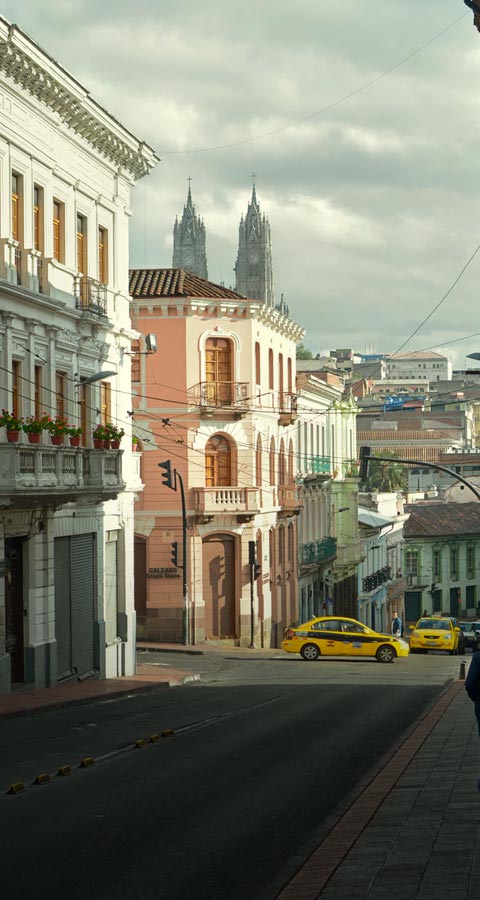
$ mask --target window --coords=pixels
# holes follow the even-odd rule
[[[280,444],[279,456],[278,467],[278,482],[280,486],[284,486],[287,484],[286,473],[285,448],[284,441],[282,437]]]
[[[108,282],[108,233],[106,229],[102,227],[99,227],[98,232],[98,278],[100,283],[106,285]]]
[[[273,350],[269,348],[269,354],[268,358],[269,364],[269,383],[268,385],[270,390],[273,390],[274,386],[274,363]]]
[[[288,560],[290,563],[293,559],[294,541],[294,534],[293,525],[289,523],[288,530]]]
[[[34,413],[36,418],[41,418],[43,412],[42,403],[42,395],[43,373],[42,367],[38,366],[34,366]]]
[[[65,393],[66,381],[66,374],[61,372],[56,372],[56,386],[55,409],[55,415],[62,418],[65,418],[65,405],[66,397]]]
[[[85,275],[87,271],[87,224],[86,219],[83,215],[77,214],[76,225],[77,251],[77,272]]]
[[[12,360],[12,412],[15,417],[21,417],[21,396],[22,392],[21,387],[21,363],[17,360]]]
[[[206,487],[215,487],[230,486],[232,482],[231,449],[229,441],[223,435],[214,435],[207,441],[205,452],[205,481]]]
[[[406,573],[407,575],[416,576],[418,575],[419,563],[419,555],[417,551],[408,550],[405,555]]]
[[[65,245],[64,233],[65,229],[65,209],[64,204],[54,198],[53,203],[53,258],[62,263],[65,261],[64,249]]]
[[[269,465],[269,482],[271,486],[276,485],[275,460],[276,453],[275,450],[275,443],[273,435],[270,442]]]
[[[451,580],[457,580],[458,576],[458,548],[453,546],[450,550],[450,574]]]
[[[278,361],[278,374],[279,396],[279,403],[281,409],[283,406],[284,380],[284,367],[283,354],[279,354]]]
[[[108,382],[101,382],[101,398],[100,402],[101,414],[101,424],[107,424],[111,419],[111,384]]]
[[[284,526],[278,528],[278,561],[280,565],[284,563]]]
[[[261,488],[262,484],[262,439],[260,433],[257,437],[256,450],[256,486]]]
[[[35,250],[39,251],[43,250],[43,198],[43,189],[34,184],[33,224],[33,246]]]
[[[21,240],[22,225],[21,206],[22,180],[21,176],[15,173],[12,173],[11,182],[11,208],[12,230],[12,238],[17,241]]]
[[[261,356],[260,343],[256,341],[255,346],[255,382],[258,387],[261,383]]]
[[[291,393],[293,392],[293,388],[292,365],[292,359],[288,357],[287,364],[287,374],[288,392]]]
[[[440,550],[433,550],[433,577],[435,581],[440,580],[440,575],[441,569],[440,565],[441,559],[441,555]]]
[[[475,548],[472,546],[467,546],[466,561],[467,559],[467,578],[471,579],[474,575],[475,565]]]

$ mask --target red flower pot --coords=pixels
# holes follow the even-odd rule
[[[104,440],[103,443],[103,448],[106,449],[111,449],[111,441],[109,440]]]
[[[53,434],[52,436],[51,434],[51,443],[54,445],[62,445],[64,442],[64,435],[57,435]]]
[[[69,440],[71,448],[72,447],[79,447],[81,439],[80,436],[70,436]]]
[[[93,445],[95,449],[103,449],[104,445],[104,441],[100,439],[93,439]]]
[[[28,432],[27,434],[29,443],[33,444],[37,444],[40,443],[40,439],[41,435],[40,433],[36,433]]]
[[[8,443],[9,442],[18,442],[20,432],[18,431],[7,431],[6,433]]]
[[[112,440],[111,443],[111,449],[113,449],[118,450],[120,447],[120,440]]]

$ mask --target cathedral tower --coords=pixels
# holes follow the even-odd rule
[[[206,248],[206,235],[204,223],[197,214],[192,200],[190,183],[191,179],[189,178],[189,184],[187,202],[184,208],[181,222],[176,217],[173,233],[173,257],[172,264],[174,268],[183,268],[196,275],[208,279]]]
[[[235,267],[236,279],[236,290],[248,297],[261,301],[274,308],[273,268],[270,225],[266,216],[261,214],[254,182],[251,200],[249,204],[246,216],[241,218],[239,229],[239,243],[237,259]]]

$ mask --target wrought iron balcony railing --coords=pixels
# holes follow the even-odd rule
[[[107,286],[90,277],[82,275],[77,275],[74,279],[74,292],[77,308],[86,311],[102,316],[107,316]]]
[[[362,588],[363,592],[369,593],[386,582],[391,579],[391,567],[387,566],[362,579]]]
[[[280,392],[277,397],[277,401],[279,413],[279,424],[283,425],[292,424],[297,419],[297,395],[290,392]]]
[[[222,408],[247,408],[249,399],[249,383],[210,381],[212,382],[202,382],[196,385],[189,390],[189,402],[200,405],[200,407],[213,409]]]
[[[318,563],[323,563],[335,557],[336,556],[337,544],[336,538],[332,537],[327,537],[321,541],[306,543],[301,545],[300,550],[300,561],[302,565]]]

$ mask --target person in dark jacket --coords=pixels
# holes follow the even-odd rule
[[[473,656],[465,682],[465,688],[469,697],[475,703],[475,713],[480,736],[480,652],[476,652]]]

